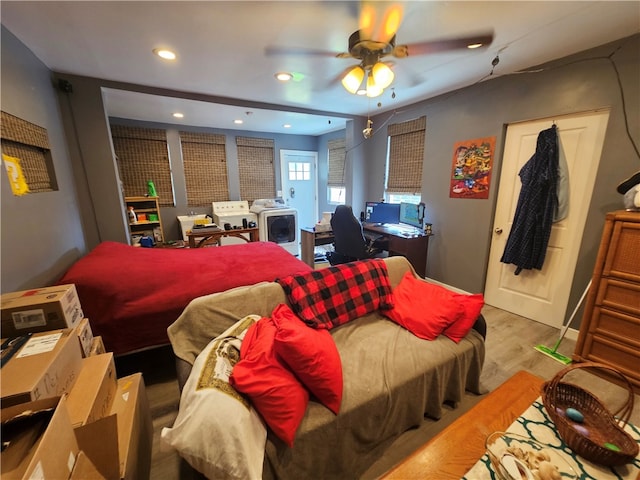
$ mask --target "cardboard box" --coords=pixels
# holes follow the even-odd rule
[[[106,351],[103,341],[101,336],[98,336],[93,339],[89,356],[104,354]]]
[[[18,427],[19,423],[14,423],[16,427],[13,434],[9,435],[6,424],[3,430],[3,442],[11,441],[0,455],[0,461],[2,465],[2,480],[45,478],[49,479],[67,479],[73,469],[79,449],[70,421],[64,398],[55,397],[1,409],[1,418],[3,425],[9,420],[17,417],[29,411],[37,412],[53,408],[53,415],[46,414],[41,417],[41,422],[36,423],[24,422]],[[37,418],[41,414],[37,414],[32,417]]]
[[[105,352],[105,354],[89,357],[82,360],[82,367],[76,381],[68,394],[67,405],[73,427],[81,426],[109,415],[117,387],[117,377],[113,354]]]
[[[118,388],[111,412],[117,414],[118,439],[120,466],[120,475],[122,480],[149,478],[151,462],[153,429],[147,396],[141,372],[118,379]]]
[[[112,414],[94,422],[75,428],[75,434],[79,447],[87,456],[101,475],[108,480],[120,480],[120,467],[118,437],[118,423],[116,414]]]
[[[57,329],[74,328],[80,321],[84,317],[76,289],[75,284],[68,284],[3,294],[0,301],[1,307],[1,323],[2,335],[9,338],[31,332],[40,332]]]
[[[83,318],[78,324],[75,328],[79,341],[83,357],[89,357],[94,338],[90,323],[87,318]]]
[[[77,338],[73,330],[67,329],[34,334],[0,369],[1,398],[2,406],[6,407],[44,398],[59,396],[69,391],[76,380],[81,369],[82,358]]]
[[[100,474],[92,462],[87,456],[84,451],[80,451],[76,460],[73,470],[68,480],[105,480],[106,477]]]

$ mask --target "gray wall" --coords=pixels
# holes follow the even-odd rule
[[[490,80],[449,94],[372,117],[376,133],[371,140],[361,141],[366,119],[358,118],[347,123],[347,201],[358,212],[367,200],[382,197],[386,154],[386,125],[427,115],[427,129],[422,196],[427,205],[427,221],[433,223],[435,235],[430,242],[427,275],[471,292],[483,292],[506,124],[608,107],[611,111],[600,167],[594,190],[569,303],[575,305],[592,271],[599,242],[605,213],[622,207],[622,197],[615,192],[616,184],[640,168],[639,157],[627,135],[618,80],[610,61],[604,58],[620,47],[613,57],[619,72],[627,108],[628,127],[637,145],[639,128],[640,35],[608,45],[547,65],[542,72],[499,77],[499,68]],[[60,119],[46,68],[3,28],[2,33],[2,101],[4,110],[49,128],[61,191],[18,198],[7,192],[7,178],[2,179],[2,291],[41,285],[60,275],[73,259],[104,240],[126,241],[126,221],[120,193],[117,186],[111,143],[100,91],[102,87],[121,88],[163,95],[177,92],[67,75],[57,75],[73,84],[73,93],[59,93],[62,118],[66,134],[66,146],[60,130]],[[489,200],[449,199],[448,188],[453,144],[458,141],[494,135],[498,137]],[[278,139],[276,147],[319,151],[319,179],[326,181],[326,143],[333,135],[325,135],[312,140]],[[320,183],[319,212],[334,210],[323,199],[326,188]],[[189,212],[184,204],[163,218]],[[43,210],[47,212],[47,221],[36,220]]]
[[[640,159],[637,149],[640,138],[640,34],[546,65],[540,73],[518,74],[500,77],[408,107],[389,120],[389,114],[374,117],[374,126],[400,122],[426,115],[427,119],[422,187],[422,197],[426,205],[426,221],[432,223],[435,234],[430,240],[427,270],[428,276],[471,292],[482,292],[484,288],[506,126],[511,123],[587,111],[605,107],[610,107],[610,116],[601,159],[578,259],[578,263],[569,300],[568,315],[574,309],[592,273],[606,213],[623,208],[622,197],[616,191],[617,184],[640,169]],[[450,199],[448,190],[454,142],[489,136],[497,137],[490,196],[488,200]],[[386,132],[366,142],[368,198],[374,199],[382,196],[386,145]],[[612,58],[619,72],[626,105],[626,118],[635,146],[628,137],[621,92],[615,70],[607,57],[614,52]]]
[[[56,281],[68,266],[86,252],[86,244],[79,212],[79,201],[74,184],[74,176],[62,125],[62,119],[49,70],[19,41],[2,26],[1,35],[1,102],[3,111],[40,126],[47,130],[58,187],[57,191],[14,196],[3,164],[0,174],[1,207],[1,291],[6,292],[27,289],[50,284]]]

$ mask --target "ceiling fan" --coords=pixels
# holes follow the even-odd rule
[[[430,54],[458,49],[486,47],[493,41],[493,33],[489,32],[461,37],[420,42],[411,44],[396,44],[396,34],[402,19],[402,8],[400,4],[395,4],[386,8],[382,16],[382,22],[376,22],[377,13],[376,2],[362,2],[359,23],[359,29],[349,36],[347,52],[330,52],[316,49],[296,47],[267,47],[264,52],[268,55],[297,55],[326,56],[359,60],[359,65],[348,67],[339,77],[344,87],[349,93],[377,97],[393,82],[395,76],[391,68],[393,62],[382,60],[389,56],[401,59],[410,56]]]

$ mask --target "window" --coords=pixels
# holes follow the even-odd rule
[[[329,204],[345,204],[345,199],[346,191],[344,183],[345,164],[346,154],[346,140],[343,138],[328,141],[328,188],[327,195]]]
[[[14,181],[11,182],[14,195],[54,191],[58,190],[58,188],[49,145],[47,130],[43,128],[5,112],[1,112],[1,146],[6,170]]]
[[[395,203],[395,204],[403,202],[415,204],[419,204],[421,201],[421,195],[413,194],[405,194],[385,193],[385,201],[388,203]]]
[[[344,205],[345,201],[346,189],[343,187],[328,187],[328,204],[339,204]]]
[[[246,200],[250,203],[257,199],[264,198],[275,198],[276,195],[275,186],[274,153],[274,140],[251,137],[236,137],[239,170],[240,190],[241,199]]]
[[[417,119],[397,124],[390,125],[388,129],[387,176],[385,190],[385,197],[408,196],[419,199],[422,185],[422,169],[423,165],[426,122],[426,116]]]
[[[290,181],[301,180],[310,180],[310,162],[290,162],[288,165],[289,172],[288,173],[288,177]]]
[[[159,205],[166,207],[175,206],[170,164],[165,130],[117,125],[110,125],[120,178],[123,184],[125,197],[146,196],[148,192],[148,181],[153,181],[157,192]]]
[[[203,206],[215,201],[225,201],[229,199],[226,155],[225,144],[225,136],[220,134],[180,132],[181,146],[184,166],[187,200],[188,206]]]

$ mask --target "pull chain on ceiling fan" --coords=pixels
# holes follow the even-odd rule
[[[341,76],[341,84],[351,94],[365,95],[371,98],[379,96],[394,81],[395,75],[390,66],[394,63],[382,60],[388,55],[400,59],[410,56],[430,54],[458,49],[486,47],[493,41],[493,32],[447,39],[427,41],[411,44],[396,45],[396,35],[402,20],[402,7],[396,3],[385,10],[382,22],[376,22],[377,16],[376,2],[362,2],[358,30],[350,35],[348,42],[348,51],[337,53],[315,49],[278,47],[267,47],[264,52],[268,55],[291,55],[330,56],[336,58],[352,58],[361,61],[358,65],[347,68]]]

